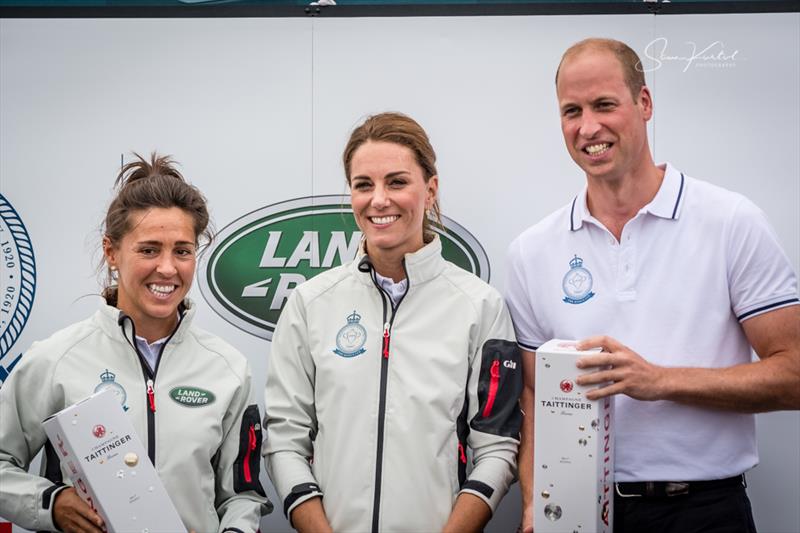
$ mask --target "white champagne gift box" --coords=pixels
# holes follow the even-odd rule
[[[535,371],[534,486],[534,524],[536,533],[574,532],[587,533],[611,533],[613,526],[614,418],[612,398],[591,401],[584,397],[591,387],[579,386],[575,381],[578,375],[589,370],[578,370],[575,363],[579,357],[595,353],[599,350],[579,351],[575,348],[576,342],[554,339],[546,343],[536,350]]]
[[[113,391],[106,389],[60,411],[45,420],[42,425],[61,462],[62,472],[67,474],[77,492],[103,519],[109,532],[130,533],[186,533],[185,528],[148,456],[147,452]]]

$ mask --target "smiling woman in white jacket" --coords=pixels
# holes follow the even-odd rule
[[[509,316],[500,294],[477,277],[442,259],[439,238],[428,228],[431,211],[438,218],[438,180],[433,149],[423,129],[406,115],[386,113],[370,117],[353,132],[343,156],[355,219],[365,238],[356,260],[322,274],[297,287],[288,301],[274,333],[265,396],[267,438],[264,449],[268,471],[293,526],[300,531],[481,531],[514,478],[521,417],[518,400],[522,385],[520,357]]]
[[[194,275],[198,241],[207,236],[208,216],[205,199],[196,188],[186,183],[169,158],[153,155],[150,162],[140,158],[123,167],[118,178],[119,191],[109,207],[104,226],[103,248],[110,281],[103,295],[106,303],[91,317],[66,328],[34,346],[25,354],[0,391],[0,515],[29,530],[101,533],[102,520],[72,489],[40,424],[47,417],[103,388],[113,389],[131,421],[186,527],[199,533],[214,532],[256,533],[261,516],[272,509],[258,480],[261,433],[259,408],[250,401],[250,368],[244,356],[222,340],[191,325],[194,311],[186,297]],[[45,446],[42,477],[26,472],[32,458]],[[189,406],[187,393],[206,399],[201,406]]]

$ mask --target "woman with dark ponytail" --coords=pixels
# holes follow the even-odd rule
[[[198,189],[186,182],[170,157],[152,154],[149,161],[139,156],[122,168],[116,180],[117,193],[109,206],[103,226],[103,253],[107,280],[102,294],[105,304],[90,318],[61,330],[46,340],[34,344],[0,390],[0,515],[27,529],[99,532],[105,528],[100,517],[69,487],[41,426],[42,420],[97,391],[111,387],[130,418],[187,529],[201,531],[256,532],[262,515],[272,510],[259,481],[260,414],[250,395],[250,369],[245,357],[226,342],[193,326],[194,307],[187,297],[195,273],[198,251],[210,240],[209,217],[205,199]],[[42,476],[27,473],[28,464],[44,445]],[[203,400],[201,407],[187,407],[188,398],[199,395]]]

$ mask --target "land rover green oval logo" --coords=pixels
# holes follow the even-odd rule
[[[201,407],[215,402],[215,395],[211,392],[201,388],[189,386],[179,386],[174,388],[169,391],[169,395],[175,402],[188,407]]]
[[[290,293],[297,285],[330,268],[354,259],[362,236],[353,219],[349,195],[331,195],[299,198],[264,207],[239,218],[220,231],[198,270],[199,285],[204,298],[219,315],[237,327],[256,336],[270,340],[281,311]],[[443,217],[444,231],[439,231],[444,258],[489,282],[490,268],[487,255],[480,244],[466,229],[447,217]]]

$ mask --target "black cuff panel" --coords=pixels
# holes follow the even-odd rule
[[[42,494],[42,509],[49,509],[51,505],[52,495],[56,490],[66,485],[62,483],[56,483],[56,484],[46,489]]]
[[[461,490],[472,490],[478,492],[483,495],[488,499],[491,499],[494,489],[488,485],[482,482],[475,480],[468,480],[464,485]]]
[[[284,499],[284,515],[288,518],[288,512],[290,507],[300,498],[306,495],[316,492],[321,492],[319,486],[315,483],[303,483],[305,484],[300,484],[293,487],[291,493]]]

